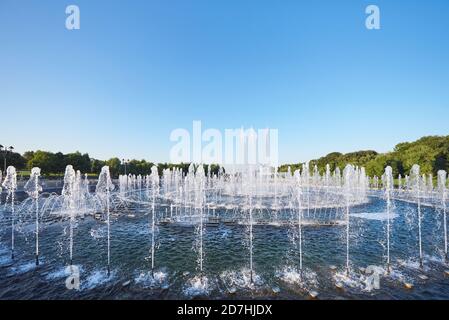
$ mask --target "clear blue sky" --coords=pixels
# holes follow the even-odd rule
[[[424,135],[449,135],[449,1],[375,1],[347,0],[312,1],[184,0],[106,1],[94,0],[46,1],[0,0],[0,76],[1,144],[13,145],[21,152],[32,149],[68,152],[78,150],[98,158],[121,157],[168,161],[170,147],[169,134],[174,128],[191,128],[193,120],[201,120],[206,128],[279,128],[280,162],[299,162],[335,151],[346,152],[364,149],[388,151],[398,142],[412,140]],[[379,5],[381,12],[381,31],[370,31],[365,28],[365,7],[369,4]],[[65,29],[65,6],[77,3],[81,12],[81,30],[69,31]]]

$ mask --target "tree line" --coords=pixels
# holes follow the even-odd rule
[[[326,164],[329,164],[332,171],[338,167],[342,170],[347,164],[351,164],[365,167],[366,173],[370,176],[381,176],[384,172],[386,166],[392,166],[394,177],[400,174],[404,176],[409,174],[413,164],[419,164],[421,168],[421,172],[425,174],[432,174],[436,176],[438,170],[445,170],[449,173],[449,136],[427,136],[413,142],[405,142],[397,144],[392,152],[381,153],[371,150],[360,151],[343,154],[338,152],[333,152],[323,157],[310,161],[310,167],[317,165],[319,171],[322,173],[326,170]],[[292,171],[302,167],[302,163],[282,165],[278,170],[282,172],[286,172],[289,165]]]
[[[22,155],[18,153],[7,153],[7,165],[11,165],[15,166],[17,170],[29,170],[34,167],[40,167],[43,175],[48,177],[53,176],[60,176],[64,174],[65,168],[69,164],[73,166],[75,170],[79,170],[83,173],[98,175],[104,165],[108,165],[112,176],[116,177],[120,174],[125,174],[145,175],[151,173],[151,168],[156,164],[160,175],[164,169],[176,167],[182,169],[186,173],[191,163],[172,164],[164,163],[155,163],[144,160],[138,160],[134,159],[123,163],[119,158],[115,157],[105,160],[100,160],[92,158],[86,153],[77,152],[64,154],[60,152],[54,153],[46,151],[38,150],[36,151],[27,151]],[[220,165],[211,164],[211,174],[217,174],[220,169]],[[207,174],[209,166],[205,165],[204,168]]]
[[[392,152],[381,153],[371,150],[358,151],[344,154],[337,152],[333,152],[323,157],[310,161],[310,167],[316,165],[322,174],[325,170],[328,163],[332,172],[338,167],[342,170],[347,164],[351,164],[365,167],[368,176],[381,176],[386,166],[392,166],[395,177],[400,174],[404,176],[409,173],[413,164],[420,164],[422,173],[436,175],[438,170],[445,170],[449,173],[449,136],[427,136],[413,142],[405,142],[397,144]],[[45,176],[60,175],[64,173],[66,165],[71,164],[75,170],[79,170],[84,173],[99,174],[102,166],[106,165],[110,167],[111,174],[115,177],[126,172],[128,174],[145,175],[151,173],[151,168],[155,163],[144,160],[130,160],[125,166],[117,156],[105,161],[92,158],[86,153],[77,152],[64,154],[60,152],[55,153],[40,150],[36,151],[28,151],[23,154],[7,152],[7,165],[13,165],[19,170],[29,170],[33,167],[40,167]],[[157,163],[158,169],[160,175],[163,169],[176,167],[181,168],[184,172],[188,171],[190,163],[173,164],[165,163]],[[302,167],[302,162],[293,164],[286,164],[279,167],[279,172],[286,172],[288,167],[293,171]],[[217,174],[220,169],[219,165],[213,164],[210,169],[213,174]],[[206,174],[209,166],[204,165]]]

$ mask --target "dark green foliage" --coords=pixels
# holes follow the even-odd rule
[[[6,152],[2,151],[0,153],[0,170],[4,171],[5,155],[6,157],[6,165],[8,166],[13,165],[16,169],[21,170],[26,168],[26,160],[23,156],[18,153],[13,152],[9,152],[5,153]]]
[[[75,170],[79,170],[82,172],[89,172],[91,168],[91,160],[88,154],[83,154],[83,156],[80,152],[76,151],[78,152],[66,154],[64,157],[61,153],[61,158],[64,158],[64,162],[66,166],[67,165],[71,164]]]
[[[327,163],[333,172],[337,166],[342,170],[347,163],[365,167],[369,176],[381,176],[386,166],[392,166],[394,176],[409,174],[412,165],[416,163],[420,165],[422,173],[427,174],[431,173],[435,176],[438,170],[445,170],[449,172],[449,136],[426,136],[414,142],[405,142],[397,144],[392,152],[380,154],[373,150],[359,151],[345,154],[334,152],[310,162],[311,168],[316,164],[320,172],[324,173]],[[66,154],[38,150],[25,152],[23,156],[17,153],[7,153],[7,165],[13,165],[20,170],[27,168],[40,167],[44,175],[63,174],[66,165],[70,164],[74,166],[75,170],[79,170],[84,173],[99,174],[102,166],[109,165],[113,178],[125,172],[125,165],[121,163],[120,158],[112,158],[106,161],[90,158],[88,154],[77,152]],[[126,170],[128,174],[144,175],[149,174],[154,163],[143,160],[130,160],[126,166]],[[177,167],[187,174],[190,163],[173,164],[165,163],[159,163],[157,168],[160,175],[164,169]],[[289,165],[292,172],[302,167],[302,163],[279,166],[279,172],[286,172]],[[219,165],[211,164],[211,174],[217,174],[220,169]],[[204,164],[204,171],[208,174],[208,166]],[[3,153],[0,159],[3,160]]]
[[[343,154],[337,152],[331,153],[324,157],[310,161],[311,166],[316,164],[321,172],[323,172],[327,163],[329,164],[332,171],[337,167],[343,169],[345,165],[349,163],[355,165],[364,166],[368,175],[372,176],[376,175],[381,177],[386,166],[392,166],[394,177],[400,174],[403,176],[409,173],[413,164],[419,164],[421,168],[421,172],[427,174],[431,173],[435,176],[438,170],[444,170],[449,171],[449,136],[426,136],[414,142],[406,142],[397,144],[392,152],[380,154],[374,151],[360,151],[351,153]],[[302,164],[292,164],[291,167],[292,171],[302,166]],[[284,165],[279,168],[282,171],[287,171],[288,165]]]
[[[26,151],[23,156],[17,153],[8,153],[8,165],[13,165],[18,169],[30,169],[33,167],[40,167],[44,176],[59,176],[64,174],[66,165],[72,165],[75,170],[79,170],[83,173],[99,174],[103,165],[108,165],[112,176],[116,177],[120,174],[125,174],[125,165],[119,158],[115,157],[105,161],[96,159],[90,158],[88,154],[82,154],[78,151],[73,153],[65,154],[59,152],[55,153],[39,150],[35,151]],[[126,174],[146,175],[151,173],[151,169],[154,163],[143,160],[137,160],[133,159],[126,163]],[[191,163],[172,164],[162,163],[157,165],[159,174],[162,175],[163,170],[169,168],[171,169],[176,167],[181,169],[186,174]],[[216,164],[211,164],[211,170],[212,174],[217,174],[221,167]],[[208,165],[204,165],[205,172],[208,173]]]
[[[354,165],[363,166],[368,162],[376,158],[377,152],[370,150],[366,151],[361,151],[344,154],[336,152],[331,153],[325,156],[315,160],[310,161],[309,165],[312,167],[316,165],[321,173],[325,172],[327,163],[329,165],[332,172],[338,167],[342,169],[349,163]],[[291,166],[290,164],[292,172],[297,169],[302,167],[302,164],[295,164]],[[286,171],[289,165],[284,165],[279,168],[279,171]]]
[[[116,157],[115,157],[105,161],[105,165],[109,166],[110,173],[112,177],[117,177],[120,172],[122,164],[121,163],[120,159]]]
[[[101,168],[105,165],[106,162],[101,160],[93,159],[91,159],[91,168],[89,172],[92,173],[97,173],[101,172]]]

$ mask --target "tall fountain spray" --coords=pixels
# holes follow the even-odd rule
[[[96,188],[96,194],[104,206],[107,216],[107,268],[108,276],[110,276],[110,217],[110,193],[114,188],[110,175],[109,166],[103,166],[101,170]]]
[[[384,179],[385,195],[387,207],[387,229],[386,233],[387,243],[387,258],[386,267],[387,273],[390,273],[390,225],[392,205],[391,199],[392,195],[393,185],[393,178],[392,169],[389,165],[385,169]]]
[[[35,206],[35,257],[36,265],[39,265],[39,194],[42,190],[42,186],[39,183],[39,179],[41,172],[40,168],[34,167],[31,171],[30,177],[26,184],[24,185],[24,189],[27,194],[32,198]]]
[[[422,222],[421,205],[421,193],[420,195],[421,187],[421,183],[420,169],[419,165],[416,164],[412,166],[410,177],[413,191],[414,191],[417,203],[418,221],[418,230],[419,252],[419,262],[421,269],[423,266],[423,261],[422,238],[422,233],[421,226]]]
[[[301,192],[301,187],[302,189],[301,182],[301,178],[299,170],[294,171],[294,176],[296,180],[297,186],[296,185],[298,208],[297,212],[298,216],[298,231],[299,253],[299,262],[300,276],[302,277],[303,264],[302,243],[302,213]]]
[[[345,216],[346,220],[346,274],[349,275],[350,270],[349,247],[349,237],[350,219],[349,210],[351,202],[351,192],[353,181],[354,172],[354,168],[352,165],[348,164],[345,168],[343,173],[344,177],[344,186],[346,206],[346,212]]]
[[[15,191],[17,188],[17,179],[16,170],[14,166],[9,166],[6,172],[6,176],[3,182],[2,186],[7,189],[7,193],[6,204],[10,199],[11,203],[11,258],[14,259],[14,252],[15,230],[15,208],[14,204],[15,200]]]
[[[306,185],[307,189],[307,218],[310,219],[310,177],[309,179],[310,174],[309,167],[309,163],[307,162],[303,165],[302,169],[303,181]]]
[[[277,180],[278,174],[278,169],[279,168],[275,167],[274,172],[274,207],[275,211],[278,210],[278,205],[277,192],[278,194],[277,190],[278,178]]]
[[[155,200],[158,193],[159,187],[159,178],[157,166],[153,166],[151,169],[151,175],[150,175],[152,191],[152,199],[151,210],[152,214],[151,227],[151,234],[152,238],[151,247],[151,268],[152,276],[154,276],[155,258]]]
[[[446,206],[447,190],[446,183],[447,175],[446,171],[442,170],[438,170],[438,185],[439,191],[441,195],[442,208],[443,212],[443,219],[444,241],[444,250],[446,264],[449,260],[448,251],[448,242],[447,227]]]
[[[69,242],[70,258],[70,265],[73,266],[73,232],[75,221],[75,201],[76,196],[75,192],[76,186],[75,187],[76,178],[76,174],[74,169],[72,165],[67,165],[65,170],[64,181],[64,185],[61,193],[64,199],[64,205],[67,210],[70,217],[70,227],[69,236],[70,244]]]
[[[248,175],[249,173],[248,182],[248,189],[247,187],[248,195],[248,199],[249,205],[248,209],[249,213],[249,240],[250,270],[250,279],[251,285],[253,282],[253,210],[252,197],[253,197],[252,193],[253,173],[250,166],[248,168]]]
[[[203,239],[204,227],[203,222],[204,216],[203,218],[204,194],[204,181],[205,175],[203,165],[200,164],[197,169],[195,176],[196,187],[195,188],[196,195],[195,198],[196,206],[199,211],[199,231],[198,229],[199,237],[198,260],[199,264],[200,272],[203,273],[203,262],[204,258],[203,247]]]

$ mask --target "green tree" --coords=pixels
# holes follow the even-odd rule
[[[78,152],[66,154],[64,157],[66,161],[64,161],[66,165],[72,165],[75,170],[79,170],[82,172],[88,172],[91,168],[91,163],[90,158],[88,154],[81,154],[81,153],[77,151]]]
[[[26,151],[23,155],[24,160],[25,158],[26,163],[34,157],[34,151]]]
[[[6,152],[6,160],[7,166],[11,165],[15,167],[16,169],[21,170],[26,168],[26,160],[23,156],[18,153],[12,152],[8,152],[7,154]],[[2,166],[0,168],[1,170],[5,169],[3,167],[4,156],[5,154],[1,151],[0,156]]]
[[[115,157],[106,161],[105,165],[109,166],[111,176],[116,177],[119,175],[120,171],[121,162],[119,158]]]
[[[103,161],[95,159],[91,159],[91,167],[89,172],[92,173],[99,174],[101,172],[101,168],[105,165],[105,161]]]
[[[28,161],[28,165],[27,163],[28,168],[37,167],[41,168],[43,175],[45,175],[51,173],[57,172],[57,171],[59,164],[57,161],[57,159],[53,153],[39,150],[33,153],[33,157],[29,160]]]

